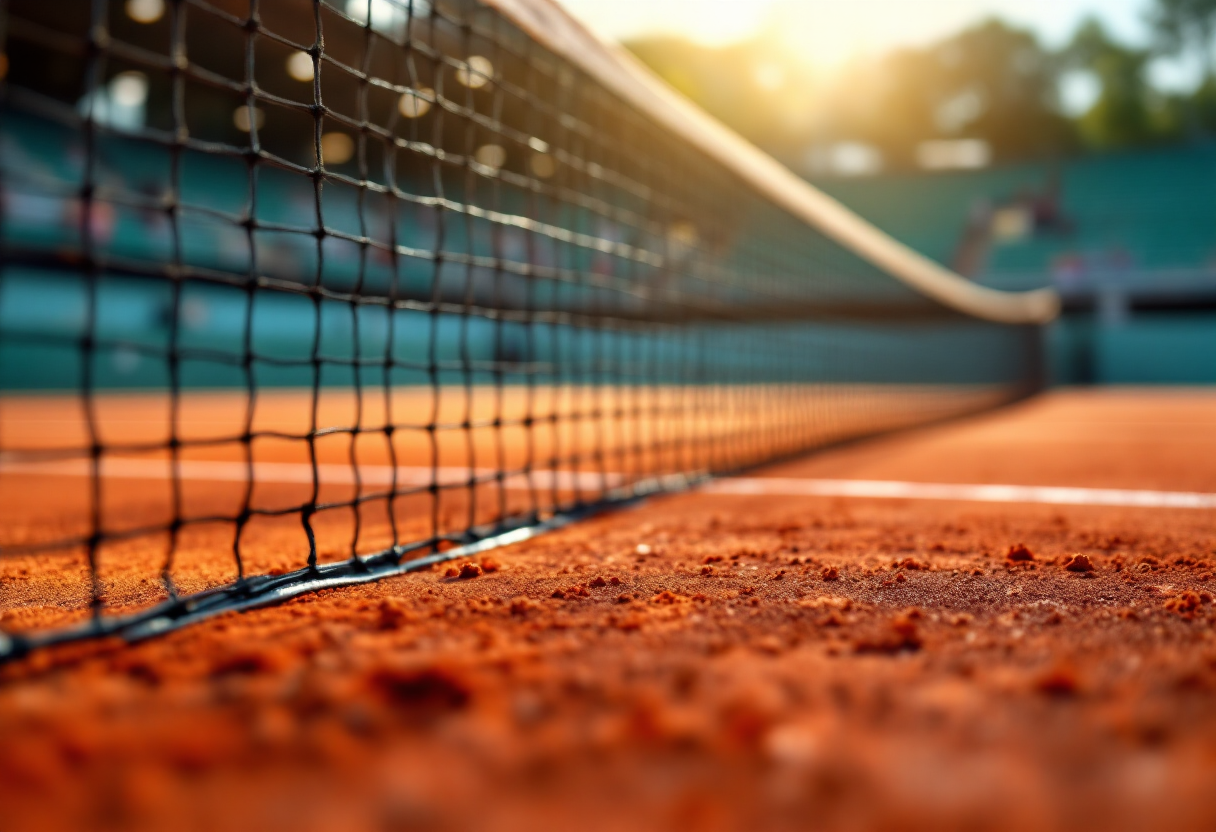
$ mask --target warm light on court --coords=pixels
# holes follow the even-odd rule
[[[3,80],[7,75],[8,67],[9,63],[7,55],[3,53],[0,53],[0,80]]]
[[[346,163],[353,157],[355,150],[355,141],[345,133],[331,132],[323,135],[321,139],[322,156],[324,163],[339,165]]]
[[[502,146],[494,144],[489,144],[478,148],[474,155],[474,160],[482,166],[496,170],[500,169],[506,162],[507,155],[505,150]]]
[[[432,107],[431,101],[426,99],[434,96],[434,91],[428,88],[421,88],[417,90],[407,92],[401,96],[398,106],[400,114],[406,118],[418,118],[426,114]]]
[[[459,83],[472,89],[480,89],[488,84],[494,72],[494,67],[490,60],[482,56],[474,55],[466,62],[457,68],[456,76]]]
[[[308,52],[296,51],[288,58],[286,66],[289,76],[295,80],[302,82],[311,82],[314,78],[314,65],[312,56]]]
[[[110,82],[111,95],[115,103],[124,107],[139,107],[146,102],[148,91],[148,79],[143,73],[135,71],[128,71],[116,75]]]
[[[243,132],[250,132],[255,125],[259,129],[263,126],[265,119],[265,114],[261,109],[253,108],[254,117],[254,122],[251,124],[250,115],[250,107],[242,105],[233,112],[233,122],[237,129]]]
[[[159,20],[163,17],[165,9],[164,0],[127,0],[125,8],[127,16],[136,22],[144,24],[150,24]]]

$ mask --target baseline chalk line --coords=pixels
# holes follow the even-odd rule
[[[919,500],[1158,508],[1216,509],[1216,493],[1183,492],[994,484],[957,484],[859,480],[777,478],[730,478],[711,482],[700,488],[704,493],[746,496],[777,496],[842,497]]]

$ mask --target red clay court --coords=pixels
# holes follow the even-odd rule
[[[1208,828],[1215,725],[1208,704],[1216,678],[1212,629],[1216,531],[1211,510],[693,493],[655,499],[483,557],[380,583],[306,596],[284,606],[224,617],[136,646],[90,645],[8,666],[0,695],[4,805],[16,828],[554,828],[804,828],[809,819],[838,828]],[[847,446],[760,471],[756,477],[1077,487],[1102,490],[1215,493],[1216,474],[1194,461],[1208,453],[1216,399],[1209,391],[1054,392],[999,412]],[[8,607],[5,620],[34,613]]]
[[[780,146],[759,150],[548,0],[5,0],[0,18],[0,830],[483,830],[1205,830],[1215,828],[1216,489],[1214,388],[1084,386],[1163,367],[1177,384],[1207,371],[1205,316],[1213,302],[1208,149],[984,171],[991,148],[928,117],[926,178],[886,194],[882,176],[830,196],[801,177],[818,152],[795,134],[820,122],[767,63],[737,73],[765,90],[729,93]],[[1017,101],[1048,99],[1055,66],[1031,35],[991,21],[958,37],[1013,66]],[[947,49],[939,63],[964,82],[949,110],[988,106],[972,82],[989,76]],[[882,116],[914,118],[930,83]],[[1138,183],[1152,199],[1126,198],[1109,183]],[[885,231],[845,206],[870,201]],[[1143,232],[1112,248],[1111,229]],[[1143,252],[1162,273],[1134,271]]]

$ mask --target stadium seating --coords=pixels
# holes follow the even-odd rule
[[[1007,199],[1028,188],[1042,188],[1048,172],[1039,165],[1020,165],[995,170],[930,174],[900,174],[868,178],[828,180],[814,183],[825,191],[903,242],[943,264],[951,265],[973,210]]]
[[[1216,146],[1208,144],[1086,156],[1050,164],[1026,164],[979,171],[893,175],[819,182],[824,190],[915,249],[994,288],[1015,291],[1055,284],[1064,292],[1073,311],[1053,327],[1047,338],[1051,378],[1058,383],[1216,383],[1216,316],[1210,311],[1216,294]],[[1002,209],[1027,212],[1012,223],[1014,233],[1000,233],[997,215]],[[1104,319],[1102,293],[1114,291],[1123,310]],[[965,243],[974,243],[978,222],[981,250],[969,260],[961,256]],[[1047,206],[1049,223],[1034,214]]]
[[[1216,261],[1216,147],[1205,145],[1092,156],[1066,160],[1056,167],[1046,164],[1017,165],[973,172],[893,175],[818,183],[824,190],[919,251],[947,265],[955,265],[955,257],[973,214],[987,207],[995,209],[1050,192],[1053,174],[1058,177],[1057,209],[1062,223],[1054,229],[1034,231],[1019,239],[993,239],[977,279],[1002,288],[1022,288],[1058,277],[1070,266],[1091,272],[1122,271],[1148,274],[1168,270],[1211,268]]]

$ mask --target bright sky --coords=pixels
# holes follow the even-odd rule
[[[560,0],[570,10],[609,37],[620,38],[652,33],[677,33],[706,44],[723,44],[753,34],[774,19],[809,51],[822,56],[825,63],[834,63],[852,53],[884,49],[892,45],[925,42],[993,14],[1034,27],[1052,42],[1062,41],[1085,14],[1097,14],[1121,35],[1143,40],[1145,28],[1142,21],[1146,0]]]
[[[1081,20],[1091,14],[1098,16],[1119,39],[1144,45],[1150,37],[1143,17],[1151,0],[560,0],[569,10],[609,38],[622,39],[645,34],[679,34],[705,44],[722,44],[747,37],[773,25],[796,51],[820,66],[835,66],[852,57],[886,51],[893,46],[923,44],[951,33],[994,14],[1037,31],[1050,46],[1063,44]],[[1164,66],[1155,68],[1156,79],[1170,86],[1185,83],[1186,69]]]

